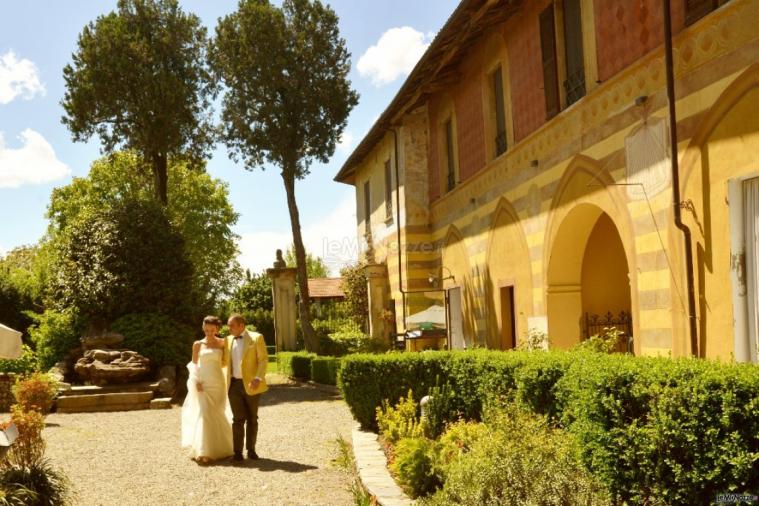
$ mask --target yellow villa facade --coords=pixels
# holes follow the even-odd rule
[[[359,235],[366,238],[372,280],[372,333],[384,336],[408,328],[407,318],[438,297],[446,302],[452,347],[513,348],[531,332],[548,333],[551,347],[567,349],[611,322],[631,335],[628,350],[637,355],[696,356],[757,362],[759,262],[759,76],[759,0],[672,0],[668,16],[657,0],[463,0],[377,122],[334,178],[355,186]],[[670,114],[668,93],[674,93],[675,115]],[[386,321],[387,310],[395,314],[395,328]],[[677,140],[673,165],[672,139]],[[668,52],[672,62],[668,81]]]

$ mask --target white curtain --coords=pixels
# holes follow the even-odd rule
[[[759,177],[744,181],[744,219],[745,227],[744,231],[745,243],[746,280],[748,315],[748,334],[751,362],[759,362],[759,229]]]

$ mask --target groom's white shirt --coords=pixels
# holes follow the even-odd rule
[[[231,356],[232,378],[242,379],[243,378],[241,366],[242,362],[244,347],[244,338],[240,339],[234,339],[232,346]]]

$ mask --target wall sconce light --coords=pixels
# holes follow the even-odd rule
[[[438,278],[435,274],[431,273],[428,276],[428,280],[429,284],[433,286],[433,288],[438,288],[443,281],[450,279],[455,281],[455,277],[452,273],[449,268],[444,266],[441,268],[448,271],[449,275],[442,278]]]
[[[649,96],[645,95],[641,95],[641,96],[636,97],[634,101],[635,106],[640,107],[644,105],[647,101]]]

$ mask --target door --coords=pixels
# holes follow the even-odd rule
[[[505,350],[516,348],[516,320],[514,294],[514,286],[506,286],[500,288],[500,294],[501,334],[501,339],[500,348]]]
[[[464,339],[463,328],[462,299],[461,294],[461,288],[457,287],[447,290],[448,306],[448,315],[447,313],[450,349],[466,349],[466,344]]]
[[[736,179],[728,182],[728,195],[731,230],[731,270],[734,335],[734,357],[737,362],[759,362],[759,204],[759,178],[744,179]]]

